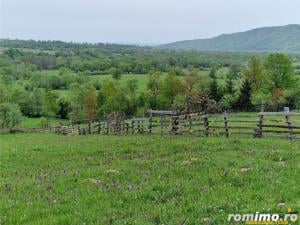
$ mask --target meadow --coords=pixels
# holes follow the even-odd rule
[[[261,140],[212,137],[207,138],[184,136],[101,136],[97,135],[83,136],[62,136],[44,133],[45,134],[13,134],[0,136],[0,224],[10,225],[21,224],[73,224],[135,224],[140,225],[147,224],[228,224],[227,219],[229,213],[249,213],[262,212],[285,213],[288,207],[298,211],[300,207],[300,146],[298,142],[266,139]]]
[[[43,127],[42,120],[44,119],[38,118],[32,118],[24,117],[20,125],[20,128],[26,128],[24,129],[31,128],[41,128]],[[49,126],[55,126],[64,125],[68,125],[69,123],[70,122],[66,119],[61,119],[53,117],[49,117],[48,120]]]

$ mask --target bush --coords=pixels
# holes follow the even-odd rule
[[[72,109],[71,107],[71,103],[64,98],[62,98],[58,100],[58,104],[57,117],[62,118],[60,119],[65,119],[67,118],[69,113],[70,113]]]
[[[21,122],[23,118],[23,117],[18,105],[9,103],[3,103],[1,104],[0,105],[0,127],[3,128],[14,128],[18,126]]]
[[[237,97],[231,94],[225,94],[219,103],[220,107],[225,110],[231,109],[236,102],[237,101]]]
[[[110,72],[112,74],[112,78],[117,80],[121,79],[121,71],[119,70],[120,69],[112,68]]]
[[[45,117],[41,117],[39,125],[40,127],[45,128],[48,126],[48,121]]]

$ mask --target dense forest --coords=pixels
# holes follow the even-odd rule
[[[0,127],[16,127],[24,117],[39,117],[46,127],[48,117],[55,117],[65,119],[80,120],[84,119],[91,120],[114,113],[124,113],[128,116],[134,116],[143,115],[149,108],[158,109],[171,109],[183,112],[200,111],[214,112],[227,110],[246,111],[252,111],[258,105],[264,102],[275,109],[282,105],[287,105],[293,108],[299,107],[300,99],[300,86],[298,72],[300,59],[299,55],[287,55],[279,53],[254,53],[218,52],[175,51],[146,47],[106,44],[70,43],[55,41],[40,41],[0,40]],[[145,88],[137,81],[137,77],[145,83]]]

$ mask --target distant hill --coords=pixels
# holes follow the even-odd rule
[[[159,46],[162,48],[171,49],[193,50],[210,51],[275,51],[296,52],[300,52],[300,25],[287,25],[285,26],[271,27],[259,28],[248,31],[229,34],[223,34],[214,38],[206,39],[201,39],[182,41],[172,43]]]

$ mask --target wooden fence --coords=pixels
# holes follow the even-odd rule
[[[205,114],[201,113],[185,114],[178,114],[172,111],[167,111],[149,110],[149,117],[129,118],[119,117],[96,121],[83,124],[77,126],[79,136],[80,135],[92,134],[107,135],[124,135],[147,134],[167,134],[180,135],[185,134],[203,136],[223,136],[227,137],[236,136],[245,136],[257,138],[262,138],[266,137],[292,139],[300,139],[300,113],[293,113],[288,111],[272,113],[268,112],[261,112],[256,115],[232,114],[223,113],[221,114]]]
[[[77,129],[67,126],[48,126],[50,127],[40,128],[42,127],[36,128],[4,128],[0,129],[0,134],[19,133],[49,133],[49,132],[66,135],[73,134],[78,134]]]

